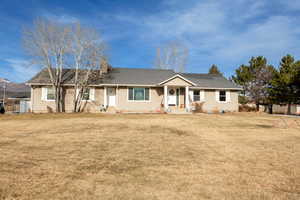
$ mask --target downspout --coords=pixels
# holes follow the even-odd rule
[[[34,90],[32,85],[31,88],[31,113],[35,112],[33,111],[34,99]]]
[[[119,84],[117,84],[116,93],[116,110],[118,107],[118,90]]]

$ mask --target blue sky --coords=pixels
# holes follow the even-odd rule
[[[252,56],[262,55],[267,57],[270,63],[277,66],[281,57],[289,53],[293,55],[298,59],[300,51],[300,1],[294,0],[182,0],[76,0],[25,0],[1,0],[0,9],[0,77],[19,82],[26,81],[40,69],[36,66],[29,66],[30,58],[26,56],[22,46],[22,27],[30,25],[36,17],[44,17],[65,23],[79,21],[84,24],[97,28],[109,47],[108,55],[113,66],[120,67],[153,67],[156,48],[167,41],[176,40],[184,41],[190,52],[187,68],[187,72],[194,72],[205,73],[212,64],[216,64],[226,76],[230,76],[240,64],[246,64]]]

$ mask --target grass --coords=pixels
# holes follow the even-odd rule
[[[191,200],[206,199],[300,199],[300,118],[278,117],[260,114],[240,114],[210,115],[203,114],[195,115],[112,115],[90,114],[72,114],[10,115],[0,116],[0,199],[130,199],[134,200],[147,199],[164,199],[168,200],[187,199]]]

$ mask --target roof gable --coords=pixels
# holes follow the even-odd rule
[[[158,85],[167,85],[171,86],[169,85],[180,86],[195,86],[196,84],[182,76],[178,74],[175,75],[168,79],[163,81]]]

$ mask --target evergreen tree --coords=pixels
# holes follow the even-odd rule
[[[295,61],[294,57],[290,55],[285,55],[281,60],[279,68],[271,82],[271,86],[270,90],[271,98],[274,103],[281,104],[287,104],[288,106],[287,114],[291,114],[291,104],[295,103],[299,103],[300,85],[300,61],[296,62]]]
[[[209,74],[211,74],[222,75],[222,74],[219,70],[217,66],[218,65],[213,64],[210,68],[209,70]]]
[[[275,70],[273,66],[267,64],[267,59],[261,55],[257,57],[252,57],[250,61],[249,60],[249,65],[241,65],[235,72],[235,76],[232,76],[232,80],[237,84],[242,86],[244,90],[244,95],[246,96],[256,104],[258,111],[259,109],[259,105],[268,103],[269,99],[269,90],[270,86]]]

